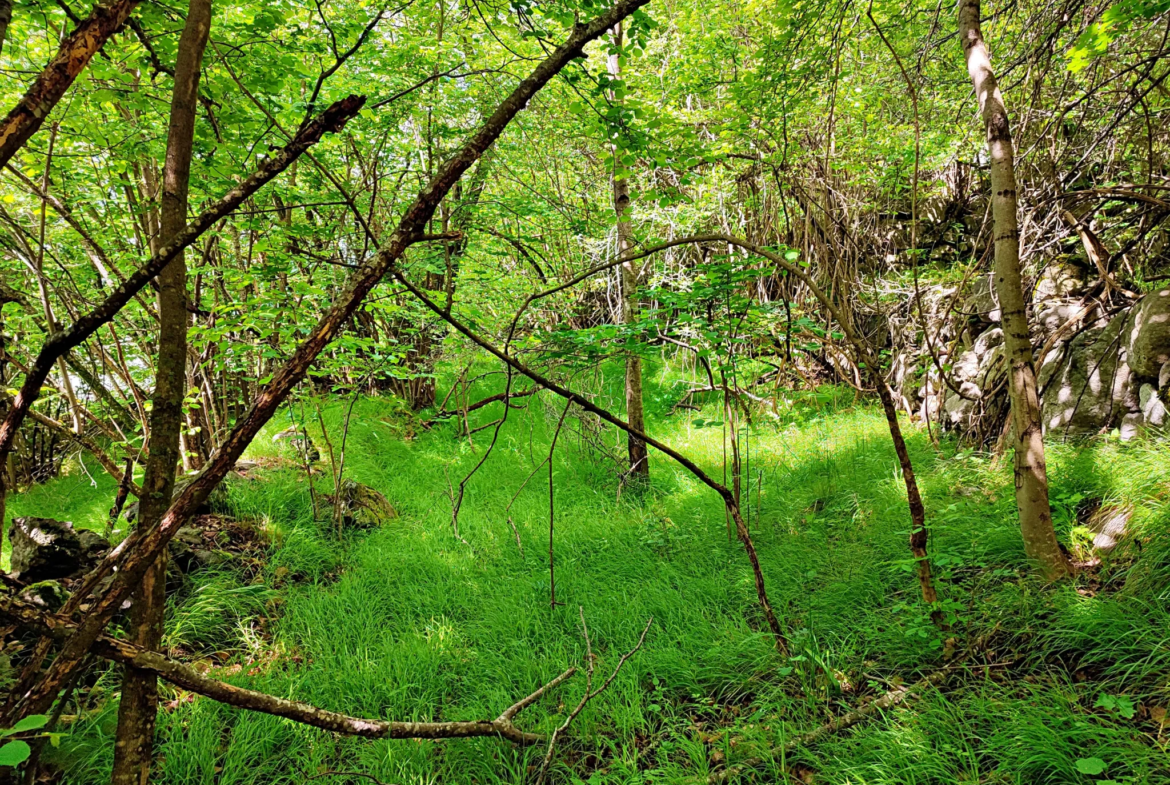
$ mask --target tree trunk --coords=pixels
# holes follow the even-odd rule
[[[1069,574],[1071,568],[1056,539],[1050,511],[1041,417],[1031,342],[1020,270],[1016,180],[1014,175],[1013,146],[1007,112],[991,64],[980,26],[980,0],[961,0],[959,8],[959,30],[969,74],[973,83],[986,130],[986,138],[991,164],[991,177],[996,291],[1001,309],[1006,354],[1009,365],[1009,386],[1015,458],[1015,494],[1026,553],[1051,579]]]
[[[617,255],[625,255],[631,248],[632,231],[627,215],[630,200],[627,179],[615,175],[620,166],[621,150],[616,144],[613,149],[615,174],[612,179],[613,200],[616,222]],[[642,386],[642,372],[641,359],[637,354],[629,353],[626,357],[625,390],[628,423],[636,431],[645,432]],[[638,309],[637,284],[640,265],[634,261],[626,261],[620,267],[620,322],[626,326],[636,322]],[[649,478],[648,450],[645,443],[632,434],[627,434],[628,451],[631,477],[643,481]],[[615,51],[609,54],[607,62],[610,78],[617,80],[621,79],[621,63],[619,51],[623,42],[623,30],[620,24],[613,29],[612,42]],[[620,105],[623,100],[612,90],[609,97],[612,103]]]
[[[12,12],[12,5],[11,0],[0,0],[0,50],[1,52],[6,39],[7,29],[11,20]]]
[[[448,303],[453,302],[457,289],[460,266],[469,244],[469,236],[475,212],[486,187],[494,156],[490,148],[480,159],[465,189],[458,182],[453,193],[455,207],[443,215],[441,228],[443,232],[454,231],[462,234],[459,238],[444,244],[445,269],[443,273],[427,272],[424,286],[431,291],[441,292]],[[441,321],[435,323],[418,319],[418,333],[414,336],[412,351],[406,359],[409,368],[418,375],[402,382],[400,390],[414,412],[434,407],[436,400],[436,386],[435,369],[440,357],[448,326]],[[410,325],[404,321],[401,326],[405,327]]]
[[[159,274],[158,310],[160,321],[156,384],[150,416],[150,451],[145,471],[138,526],[145,531],[156,525],[170,505],[179,458],[180,434],[185,421],[182,410],[186,381],[187,343],[186,272],[184,255],[180,253]],[[161,201],[161,245],[169,242],[186,228],[187,199],[201,62],[208,36],[211,17],[211,0],[191,0],[177,55]],[[156,674],[128,667],[124,678],[119,711],[112,782],[116,785],[146,785],[149,779],[158,699]],[[164,622],[166,555],[165,549],[148,569],[136,591],[131,608],[130,640],[149,651],[159,649]]]

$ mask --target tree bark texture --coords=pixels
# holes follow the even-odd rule
[[[150,415],[150,450],[145,469],[138,525],[144,531],[154,526],[169,507],[180,457],[180,434],[184,424],[183,401],[186,388],[187,330],[188,325],[185,258],[181,251],[158,273],[158,301],[159,327],[155,387]],[[191,0],[177,53],[161,199],[161,244],[166,245],[185,229],[201,63],[211,24],[211,0]],[[158,700],[156,673],[130,666],[126,667],[120,699],[112,785],[147,785],[150,774]],[[130,640],[147,651],[159,649],[162,637],[165,605],[166,553],[164,549],[147,569],[133,597],[130,614]]]
[[[972,81],[985,127],[991,174],[995,286],[1001,308],[1006,357],[1009,365],[1009,388],[1014,446],[1015,496],[1026,553],[1052,579],[1070,573],[1070,566],[1056,539],[1050,510],[1041,414],[1031,342],[1020,268],[1016,180],[1014,170],[1014,151],[1008,116],[981,31],[980,20],[980,0],[961,0],[959,7],[959,30],[969,75]]]

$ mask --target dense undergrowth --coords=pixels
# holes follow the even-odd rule
[[[167,646],[232,681],[359,716],[404,719],[487,719],[585,656],[578,609],[586,615],[601,672],[608,672],[653,616],[648,640],[607,691],[586,708],[557,752],[553,781],[611,783],[684,782],[753,756],[772,761],[741,776],[772,782],[791,777],[825,783],[1170,783],[1165,707],[1170,705],[1170,491],[1165,443],[1053,445],[1050,464],[1058,532],[1077,555],[1088,556],[1077,514],[1091,500],[1134,507],[1132,546],[1069,583],[1045,587],[1027,570],[1018,533],[1008,468],[948,442],[934,448],[924,430],[910,436],[932,526],[931,547],[958,643],[986,639],[988,649],[940,688],[808,748],[773,754],[789,738],[941,665],[946,643],[930,624],[909,568],[904,493],[880,411],[844,392],[825,390],[756,416],[750,439],[750,522],[774,603],[792,641],[791,657],[779,657],[758,615],[750,569],[738,543],[728,540],[723,509],[715,495],[661,456],[654,456],[652,488],[621,490],[612,464],[569,425],[554,458],[557,607],[550,609],[548,476],[542,468],[507,506],[547,450],[562,404],[539,396],[511,414],[490,460],[469,484],[458,524],[466,545],[452,534],[450,492],[490,442],[491,429],[460,439],[454,422],[422,430],[386,398],[357,401],[348,438],[346,474],[385,493],[401,516],[380,529],[337,537],[328,521],[313,522],[304,471],[271,466],[230,485],[234,514],[256,520],[273,538],[269,562],[251,584],[229,569],[199,575],[177,598],[169,616]],[[164,688],[157,781],[169,783],[243,783],[360,782],[359,771],[386,783],[524,783],[544,752],[489,739],[438,742],[350,740]],[[55,757],[69,783],[108,782],[120,674],[110,671],[100,679]],[[674,377],[662,370],[648,388],[654,432],[721,476],[723,452],[717,406],[671,414]],[[11,500],[13,514],[50,514],[101,527],[112,491],[107,482],[78,471]],[[548,733],[578,699],[585,685],[580,676],[519,716],[523,728]],[[347,402],[335,402],[324,412],[335,442]],[[266,436],[253,445],[253,457],[277,456],[279,448]],[[471,416],[473,427],[499,416],[499,404]],[[498,388],[495,376],[471,391],[471,401]],[[328,492],[328,468],[316,485]]]

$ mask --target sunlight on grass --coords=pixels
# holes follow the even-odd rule
[[[385,493],[401,515],[379,529],[338,540],[329,521],[312,521],[304,472],[292,463],[230,488],[236,514],[260,519],[275,543],[263,584],[233,588],[208,574],[173,607],[167,641],[196,649],[213,641],[235,641],[235,659],[248,662],[266,645],[277,654],[230,680],[351,714],[394,719],[477,719],[490,717],[585,656],[577,606],[588,619],[600,672],[607,672],[654,616],[645,647],[573,725],[573,750],[554,766],[556,780],[675,782],[772,748],[862,700],[938,666],[943,644],[925,616],[910,569],[905,494],[880,413],[844,395],[812,408],[796,406],[752,425],[744,504],[775,607],[793,643],[792,659],[777,656],[759,614],[750,570],[738,543],[729,539],[719,497],[661,456],[653,456],[653,488],[619,493],[613,466],[591,449],[577,422],[571,421],[553,462],[556,494],[556,608],[549,605],[547,470],[543,468],[515,495],[547,450],[560,405],[537,398],[512,413],[491,459],[468,486],[459,526],[468,546],[452,535],[449,490],[480,458],[491,431],[456,449],[454,424],[402,440],[398,422],[379,399],[357,402],[347,445],[347,475]],[[822,782],[1082,782],[1072,764],[1085,749],[1111,761],[1132,782],[1163,781],[1152,750],[1117,723],[1084,710],[1087,688],[1059,680],[1029,650],[1080,662],[1112,689],[1166,705],[1170,621],[1165,605],[1119,595],[1079,596],[1074,586],[1050,592],[1027,577],[1006,467],[947,444],[935,452],[924,433],[910,432],[910,446],[925,494],[941,591],[962,604],[958,635],[999,626],[1006,657],[1019,656],[1037,679],[1024,688],[988,669],[956,693],[936,692],[811,750],[794,750],[782,764],[813,766]],[[322,770],[359,770],[387,782],[522,782],[539,752],[484,739],[430,744],[336,738],[266,716],[235,712],[201,699],[171,703],[161,718],[163,782],[293,783]],[[1073,488],[1118,499],[1162,499],[1164,446],[1121,447],[1053,448],[1054,497]],[[112,713],[108,708],[72,728],[70,783],[100,782],[107,772]],[[697,418],[658,413],[652,429],[722,478],[722,428],[695,427]],[[547,733],[582,694],[580,677],[524,712],[522,726]],[[70,476],[55,483],[83,515],[98,514],[108,498]],[[1139,504],[1143,536],[1166,533],[1165,504]],[[252,455],[290,457],[263,435]],[[345,408],[338,403],[325,411],[336,442]],[[328,468],[314,479],[318,495],[331,491]],[[273,618],[263,631],[241,620],[262,614]],[[17,502],[26,511],[46,498],[33,492]],[[282,415],[268,427],[273,434],[290,424]],[[524,553],[507,522],[512,516]]]

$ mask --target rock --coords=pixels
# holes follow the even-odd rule
[[[294,425],[276,434],[273,438],[274,443],[287,442],[289,447],[297,454],[300,460],[313,463],[321,459],[321,454],[309,435],[306,431],[302,431]]]
[[[964,394],[979,396],[995,370],[995,365],[1002,352],[1004,340],[1002,329],[995,327],[985,331],[977,337],[972,347],[958,358],[952,369],[953,378],[962,383],[972,383],[974,390],[963,389]]]
[[[1003,330],[998,327],[994,327],[980,334],[973,345],[972,350],[983,360],[987,359],[989,355],[1004,344],[1004,337]]]
[[[1165,424],[1167,417],[1167,408],[1154,387],[1149,384],[1142,384],[1139,393],[1139,403],[1142,415],[1147,426],[1160,428]]]
[[[994,289],[992,274],[988,273],[974,280],[964,308],[968,315],[977,316],[985,322],[991,323],[999,321],[1001,312]]]
[[[95,564],[109,552],[111,545],[106,538],[90,530],[79,530],[77,534],[83,554],[84,561]]]
[[[978,354],[972,349],[963,353],[954,364],[952,370],[954,379],[966,382],[977,378],[980,374],[981,360]]]
[[[228,496],[227,480],[219,483],[204,502],[197,509],[195,514],[207,514],[215,512],[223,512],[227,510]],[[172,495],[172,499],[178,496],[195,478],[196,474],[180,476],[175,481]],[[140,501],[136,500],[126,506],[124,510],[124,516],[127,521],[134,522],[138,516]]]
[[[14,577],[26,582],[36,582],[66,577],[78,572],[86,565],[85,553],[78,535],[74,530],[72,523],[37,517],[22,517],[14,519],[10,531],[10,539],[12,547],[11,562]]]
[[[194,526],[185,526],[180,528],[168,544],[169,563],[182,574],[188,574],[207,567],[216,562],[214,553],[208,549],[201,530]]]
[[[968,399],[952,392],[946,399],[943,407],[950,425],[961,428],[968,428],[972,423],[972,418],[976,411],[977,401]]]
[[[1094,533],[1093,546],[1097,551],[1108,552],[1115,548],[1127,534],[1127,528],[1133,512],[1132,508],[1112,505],[1103,506],[1095,512],[1087,523],[1087,527]]]
[[[1126,325],[1128,344],[1128,357],[1130,368],[1140,379],[1159,379],[1163,366],[1170,361],[1170,287],[1146,295],[1134,308]]]
[[[29,585],[20,591],[18,598],[23,601],[33,605],[49,613],[56,613],[68,600],[70,595],[57,580],[46,580]]]
[[[382,525],[387,521],[398,517],[398,513],[384,495],[368,486],[347,479],[342,481],[341,492],[341,512],[343,525],[359,528],[370,528]],[[331,506],[334,500],[332,496],[326,496]]]
[[[1054,259],[1047,264],[1041,272],[1033,292],[1033,301],[1039,303],[1056,298],[1062,298],[1076,295],[1084,291],[1086,284],[1086,271],[1079,265],[1065,257]]]
[[[1122,419],[1119,429],[1120,441],[1127,442],[1137,437],[1143,431],[1144,419],[1140,412],[1129,412]]]
[[[982,401],[986,393],[994,388],[1002,370],[1002,362],[1004,338],[1002,328],[992,327],[977,336],[971,348],[962,354],[954,364],[951,372],[953,380],[961,394],[949,389],[943,406],[947,424],[962,431],[968,431],[975,427],[977,421],[985,412],[986,406]]]
[[[1047,301],[1038,305],[1034,323],[1043,336],[1049,336],[1082,311],[1082,307],[1075,302]]]
[[[1040,378],[1043,384],[1042,415],[1046,430],[1055,436],[1089,434],[1114,427],[1130,409],[1126,400],[1129,395],[1130,370],[1126,360],[1121,332],[1124,319],[1115,319],[1103,328],[1087,330],[1079,335],[1066,347],[1064,356],[1059,362],[1052,360],[1041,369]]]
[[[1166,392],[1170,386],[1170,362],[1166,362],[1159,371],[1158,380],[1158,388],[1159,392]]]

